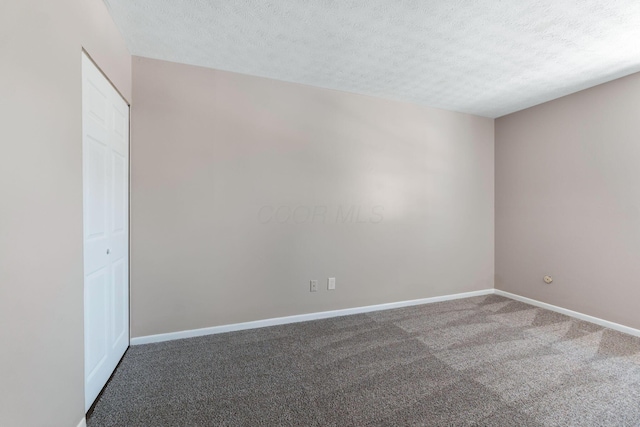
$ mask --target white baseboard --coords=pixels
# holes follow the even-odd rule
[[[230,332],[322,319],[391,309],[412,306],[492,294],[500,295],[515,300],[563,314],[628,334],[640,337],[640,330],[588,315],[497,289],[486,289],[484,290],[434,297],[359,307],[275,318],[189,330],[131,338],[130,345],[139,345]],[[84,418],[77,427],[87,427]]]
[[[86,419],[87,418],[83,417],[78,424],[77,427],[87,427],[86,420]]]
[[[216,334],[250,329],[301,322],[370,312],[439,302],[485,295],[494,293],[494,289],[483,290],[449,295],[368,306],[328,311],[283,317],[260,320],[198,329],[131,338],[130,345],[138,345]]]
[[[495,289],[495,294],[526,303],[535,306],[539,307],[570,316],[581,320],[589,322],[608,328],[621,332],[640,337],[640,330],[602,319],[546,303],[500,290]]]

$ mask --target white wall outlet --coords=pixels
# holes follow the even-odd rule
[[[310,283],[310,292],[317,292],[318,290],[318,281],[316,280],[311,280]]]
[[[328,278],[327,283],[327,289],[330,290],[335,290],[336,288],[336,279],[334,278]]]

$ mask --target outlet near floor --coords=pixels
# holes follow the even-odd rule
[[[318,281],[316,280],[311,280],[310,283],[310,292],[317,292],[318,290]]]

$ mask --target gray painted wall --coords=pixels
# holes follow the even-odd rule
[[[640,114],[640,74],[636,74],[500,118],[496,121],[496,287],[500,289],[640,329]],[[546,273],[554,276],[553,284],[545,285],[541,279]]]
[[[2,148],[0,160],[0,335],[0,426],[76,426],[84,414],[83,272],[82,227],[81,51],[84,46],[125,96],[131,98],[131,58],[102,1],[98,0],[30,1],[2,1],[0,5],[0,141]]]
[[[135,104],[132,110],[132,337],[268,318],[493,288],[494,272],[494,133],[491,119],[197,67],[134,57],[133,75]],[[337,291],[326,291],[326,278],[337,277]],[[321,291],[309,293],[309,279],[319,279]]]

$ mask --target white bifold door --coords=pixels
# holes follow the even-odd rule
[[[85,353],[85,410],[89,409],[113,372],[129,345],[129,229],[128,225],[129,177],[129,108],[126,102],[87,56],[82,53],[82,94],[83,100],[82,123],[83,133],[84,271],[84,331]]]

